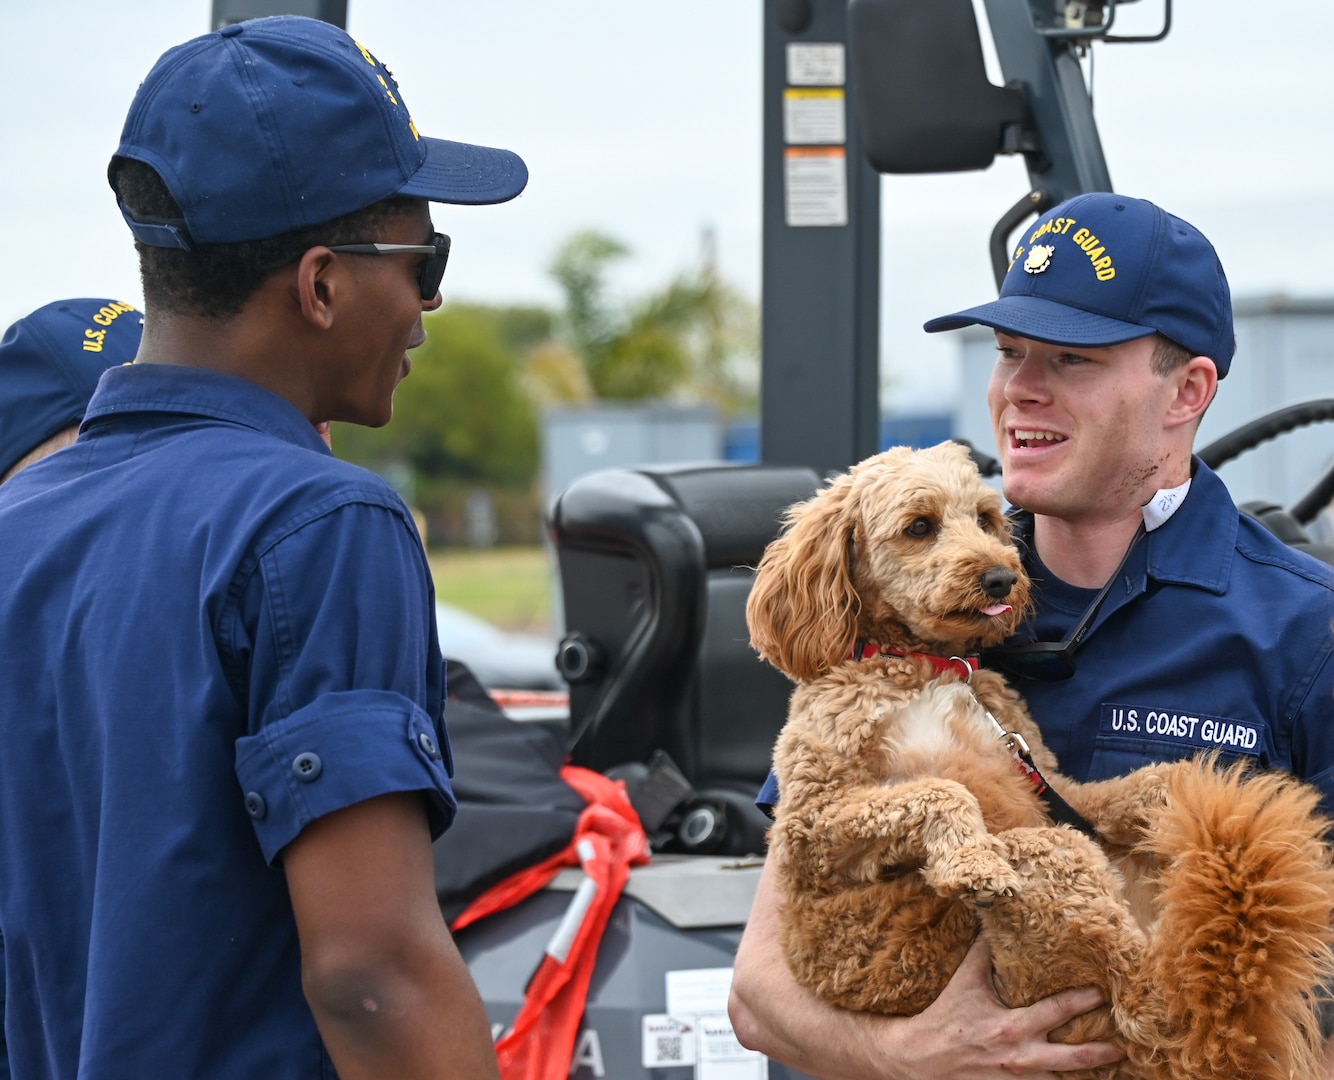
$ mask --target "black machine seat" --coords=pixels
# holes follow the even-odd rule
[[[756,564],[779,529],[784,509],[813,495],[821,478],[808,468],[715,463],[606,470],[577,479],[551,505],[548,524],[554,541],[561,580],[565,628],[558,663],[570,687],[570,752],[573,763],[603,772],[650,761],[658,750],[668,754],[700,799],[726,808],[726,841],[711,850],[734,854],[762,850],[763,820],[751,803],[769,768],[773,743],[784,720],[791,686],[786,677],[761,661],[750,647],[744,611]]]

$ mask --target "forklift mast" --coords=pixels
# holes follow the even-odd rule
[[[1009,238],[1023,221],[1078,193],[1112,188],[1079,58],[1094,42],[1160,41],[1170,30],[1172,0],[1162,0],[1162,27],[1152,35],[1113,34],[1118,6],[1142,0],[981,0],[1005,84],[989,82],[973,0],[763,0],[762,252],[760,457],[764,464],[813,468],[821,475],[845,469],[879,449],[880,175],[985,170],[1001,152],[1025,157],[1030,186],[997,221],[987,248],[998,287],[1008,260]],[[300,13],[345,27],[348,0],[213,0],[211,18],[214,28],[249,17]]]
[[[846,468],[879,449],[879,350],[880,174],[921,174],[986,169],[1000,152],[1024,155],[1030,186],[998,219],[987,249],[998,288],[1008,262],[1011,234],[1028,218],[1082,192],[1113,190],[1079,59],[1093,44],[1158,41],[1171,30],[1171,0],[1162,0],[1162,26],[1152,35],[1113,34],[1119,0],[982,0],[1004,81],[997,87],[987,76],[973,0],[764,0],[761,458],[767,464],[804,465],[825,473]]]

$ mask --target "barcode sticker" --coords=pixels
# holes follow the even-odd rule
[[[697,1034],[693,1024],[666,1014],[655,1014],[642,1016],[642,1064],[644,1068],[656,1068],[694,1065],[696,1061],[697,1045]]]

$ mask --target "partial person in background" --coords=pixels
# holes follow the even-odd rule
[[[74,442],[90,399],[103,372],[109,367],[133,362],[143,331],[142,313],[120,300],[80,298],[50,302],[11,325],[0,340],[0,483],[27,466]]]
[[[75,441],[79,425],[102,373],[109,367],[132,362],[142,336],[143,316],[132,306],[119,300],[80,298],[49,303],[12,324],[0,340],[0,484],[18,474],[23,469]],[[0,1080],[11,1077],[4,1032],[4,937],[0,923]]]

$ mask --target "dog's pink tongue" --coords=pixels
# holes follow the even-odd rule
[[[1012,606],[1005,604],[996,604],[982,609],[981,614],[988,616],[995,616],[1003,614],[1012,610]]]

